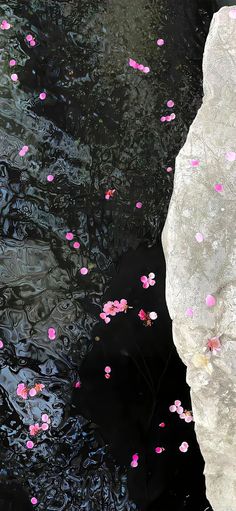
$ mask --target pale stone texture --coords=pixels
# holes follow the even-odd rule
[[[235,289],[236,267],[235,226],[236,215],[235,196],[236,160],[229,162],[224,154],[236,151],[236,20],[232,15],[232,7],[224,7],[214,16],[205,48],[203,67],[204,77],[204,96],[203,103],[191,127],[185,144],[177,158],[173,193],[162,237],[167,266],[166,289],[166,298],[173,325],[173,336],[179,354],[187,367],[187,381],[190,386],[196,433],[205,462],[207,497],[215,511],[236,511],[236,349],[235,334],[236,312],[236,293]],[[220,336],[221,351],[216,354],[204,350],[209,338]],[[208,294],[215,296],[217,305],[209,308],[205,301]],[[223,191],[215,191],[215,184],[223,184]],[[191,160],[199,160],[199,166],[191,166]]]

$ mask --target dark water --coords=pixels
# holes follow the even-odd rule
[[[191,408],[184,370],[172,346],[170,322],[164,302],[164,263],[159,240],[172,190],[173,174],[165,169],[171,167],[200,105],[202,96],[201,65],[202,54],[212,12],[207,2],[164,0],[100,1],[10,0],[0,8],[1,19],[7,19],[12,25],[11,30],[0,31],[1,63],[0,91],[1,101],[0,148],[1,192],[1,312],[0,327],[4,348],[0,351],[1,455],[2,473],[24,485],[30,496],[37,496],[39,511],[85,510],[90,511],[124,511],[142,509],[165,511],[170,503],[174,510],[204,511],[209,508],[204,494],[203,465],[191,424],[184,424],[171,416],[172,424],[161,440],[157,436],[158,425],[173,400],[179,398]],[[106,327],[98,321],[104,300],[127,298],[133,309]],[[37,436],[34,449],[26,449],[30,425],[40,421],[41,413],[47,413],[52,421],[49,430]],[[139,308],[158,306],[160,322],[150,329],[143,327],[136,318]],[[22,382],[31,387],[42,382],[46,388],[35,397],[25,401],[16,395],[17,385]],[[143,291],[139,282],[140,276],[151,270],[158,274],[158,287]],[[185,439],[190,438],[193,451],[183,459],[173,453],[180,439]],[[153,452],[153,447],[160,440],[171,446],[163,463]],[[128,66],[129,57],[151,68],[149,74],[145,74]],[[130,457],[137,447],[141,456],[138,470],[130,470]],[[68,230],[81,245],[78,250],[64,238]],[[175,121],[160,123],[160,117],[174,111],[176,115]],[[36,38],[37,46],[29,48],[24,39],[29,33]],[[104,367],[112,365],[112,381],[104,380]],[[56,340],[51,342],[46,334],[49,327],[56,328]],[[114,197],[108,201],[103,197],[108,189],[116,189]],[[21,158],[18,153],[23,145],[30,146],[27,155]],[[175,100],[175,108],[170,110],[165,105],[169,99]],[[16,84],[9,78],[14,71],[20,78]],[[165,38],[165,45],[159,48],[156,43],[157,38]],[[81,267],[87,267],[90,271],[85,277],[80,274]],[[46,101],[38,100],[39,93],[46,90]],[[8,62],[14,58],[18,63],[10,70]],[[81,390],[73,387],[80,378]],[[46,181],[49,174],[54,176],[54,182]],[[142,201],[141,210],[134,206]]]

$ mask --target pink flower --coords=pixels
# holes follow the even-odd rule
[[[119,313],[119,309],[114,305],[114,302],[110,301],[109,301],[105,304],[104,305],[103,310],[105,314],[108,314],[112,316],[115,316],[118,311]]]
[[[139,318],[143,321],[146,321],[148,318],[147,313],[142,309],[141,309],[138,314]]]
[[[146,276],[142,276],[140,279],[143,285],[143,288],[147,289],[150,286],[154,286],[156,282],[154,279],[155,278],[155,274],[153,273],[149,273],[148,277]]]
[[[35,505],[39,502],[38,501],[36,497],[32,497],[31,500],[32,505]]]
[[[29,393],[30,397],[34,397],[37,393],[35,388],[31,388],[29,391]]]
[[[159,47],[163,46],[165,42],[162,38],[161,38],[156,41],[156,42]]]
[[[46,99],[47,95],[45,92],[41,92],[39,95],[40,100],[42,100],[42,101]]]
[[[56,332],[55,328],[51,327],[49,327],[48,330],[48,338],[51,340],[55,340],[56,338]]]
[[[221,343],[219,337],[214,337],[210,339],[209,339],[207,343],[207,346],[210,351],[214,354],[216,354],[221,351]]]
[[[145,326],[148,327],[152,326],[152,321],[156,320],[157,318],[158,317],[156,312],[147,312],[147,313],[142,309],[141,309],[138,314],[139,318],[143,321]]]
[[[168,100],[167,102],[167,106],[170,108],[174,107],[174,101],[172,100]]]
[[[30,435],[33,436],[37,435],[37,434],[40,430],[41,429],[38,423],[37,423],[33,425],[30,425],[29,427]]]
[[[9,62],[9,66],[12,67],[14,67],[16,64],[16,60],[15,59],[11,59]]]
[[[108,200],[114,196],[116,190],[114,189],[108,189],[110,190],[106,191],[105,195],[105,199]]]
[[[17,395],[21,397],[25,400],[27,399],[28,395],[28,390],[24,383],[20,383],[19,385],[18,383],[16,394],[17,392]]]
[[[222,192],[224,191],[223,184],[219,183],[218,183],[214,185],[214,188],[216,192]]]
[[[121,299],[120,302],[118,309],[119,307],[119,312],[126,312],[128,308],[127,300],[125,299]]]
[[[34,443],[31,441],[27,441],[26,446],[28,449],[32,449],[34,447]]]
[[[15,73],[14,72],[11,76],[11,80],[14,82],[18,81],[18,75]]]
[[[134,460],[131,461],[131,466],[132,468],[136,468],[138,465],[138,461]]]

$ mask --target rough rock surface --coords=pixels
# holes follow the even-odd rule
[[[236,7],[223,7],[214,17],[206,44],[203,63],[204,81],[204,96],[202,105],[191,127],[185,144],[177,158],[173,193],[162,237],[167,266],[166,289],[167,304],[173,323],[174,342],[182,359],[187,366],[187,381],[190,386],[197,438],[205,461],[207,496],[215,511],[236,511],[236,346],[235,337],[236,315],[236,292],[235,288],[236,272],[235,226],[236,215],[235,198],[236,156],[236,109],[235,104],[236,82]]]

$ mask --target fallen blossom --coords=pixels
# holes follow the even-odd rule
[[[158,317],[156,312],[146,312],[142,309],[141,309],[138,314],[139,317],[141,321],[143,321],[145,326],[148,327],[152,326],[152,321],[156,320],[157,318]]]
[[[221,343],[219,337],[214,337],[210,339],[209,339],[207,343],[207,348],[215,355],[219,352],[221,351]]]
[[[113,198],[114,195],[116,190],[114,189],[110,189],[106,191],[105,195],[105,199],[108,200],[111,198]]]
[[[143,275],[140,279],[143,285],[143,288],[146,289],[150,286],[154,286],[156,282],[154,279],[155,279],[155,274],[150,272],[148,276]]]

